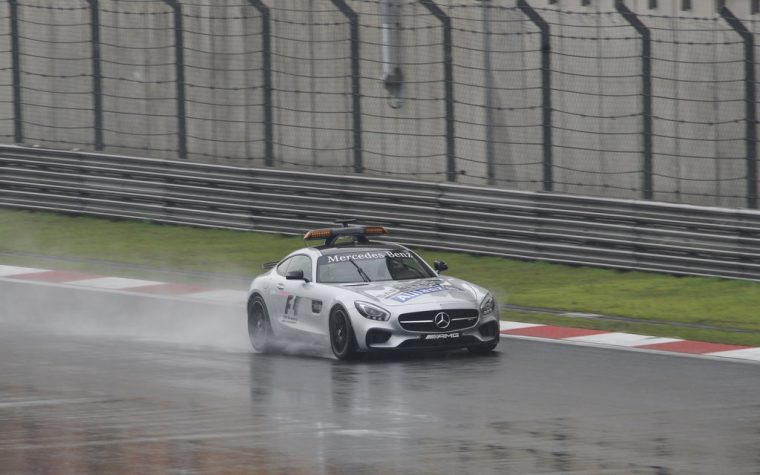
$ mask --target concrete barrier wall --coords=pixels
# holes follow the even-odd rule
[[[383,19],[379,0],[356,0],[344,3],[357,14],[359,27],[361,134],[355,135],[350,19],[333,0],[231,0],[207,2],[88,0],[0,2],[0,140],[11,143],[20,132],[23,143],[65,148],[97,148],[96,126],[100,119],[104,151],[167,158],[184,153],[192,161],[259,167],[270,161],[278,168],[354,173],[358,147],[365,174],[442,181],[453,176],[461,183],[529,190],[544,190],[545,141],[540,29],[515,0],[440,0],[437,4],[451,21],[454,115],[447,117],[443,25],[421,1],[401,1],[401,59],[404,76],[404,105],[394,109],[382,81]],[[624,2],[652,32],[653,199],[665,201],[726,206],[746,206],[748,193],[743,42],[739,35],[716,13],[714,2],[695,2],[693,11],[680,11],[681,1],[660,1],[654,10],[646,0]],[[550,27],[552,190],[556,192],[639,199],[644,194],[644,125],[641,34],[607,1],[578,2],[533,0],[527,3]],[[14,105],[12,3],[17,5],[21,119],[16,121]],[[752,32],[757,28],[747,2],[725,2]],[[265,70],[264,17],[269,14],[271,69]],[[266,135],[267,73],[271,79],[271,135]],[[448,168],[451,151],[446,120],[454,120],[454,170]],[[101,112],[93,93],[101,87]],[[93,33],[99,36],[100,48],[92,49]],[[96,29],[92,7],[98,10]]]

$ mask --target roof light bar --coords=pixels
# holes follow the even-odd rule
[[[373,235],[388,234],[388,232],[386,228],[379,226],[367,226],[365,229],[365,234],[369,235]]]
[[[325,239],[329,238],[333,236],[332,229],[327,228],[325,229],[321,229],[311,230],[307,232],[304,236],[304,240]]]
[[[304,236],[304,240],[326,239],[325,245],[333,245],[337,239],[344,236],[354,236],[354,241],[362,243],[367,241],[366,235],[375,235],[388,234],[387,228],[379,226],[365,226],[361,227],[353,226],[348,227],[336,228],[327,228],[312,230],[308,231]]]

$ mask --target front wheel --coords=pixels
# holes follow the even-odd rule
[[[348,360],[353,358],[356,353],[356,342],[354,333],[347,313],[341,308],[335,308],[331,314],[329,320],[329,330],[331,346],[334,355],[340,360]]]
[[[263,298],[259,296],[255,296],[249,301],[248,310],[248,328],[249,336],[253,350],[257,353],[266,353],[271,349],[272,343],[272,332],[267,309]]]

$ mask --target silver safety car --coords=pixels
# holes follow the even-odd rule
[[[392,243],[370,241],[368,236],[387,234],[386,228],[375,226],[350,226],[345,223],[343,227],[312,230],[305,235],[306,240],[325,240],[323,244],[294,251],[279,262],[268,265],[269,270],[254,279],[250,287],[247,307],[249,337],[255,352],[266,352],[279,343],[302,342],[329,345],[337,359],[349,359],[361,352],[389,350],[414,350],[466,348],[473,353],[486,353],[494,349],[499,341],[499,309],[494,298],[486,289],[460,279],[440,275],[448,268],[444,262],[436,261],[433,268],[407,247]]]

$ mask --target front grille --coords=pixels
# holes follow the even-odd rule
[[[436,310],[408,313],[403,314],[399,316],[399,322],[402,328],[408,331],[427,333],[438,333],[464,330],[472,327],[477,323],[479,313],[477,309],[454,309],[452,310]],[[446,328],[441,328],[434,323],[436,316],[444,312],[450,320],[450,324]]]

